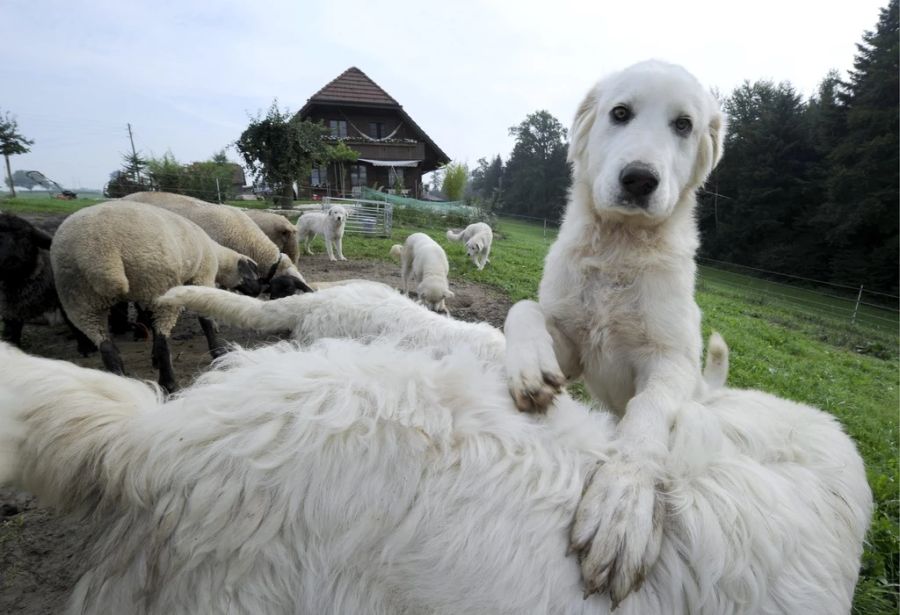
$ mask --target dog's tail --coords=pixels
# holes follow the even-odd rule
[[[295,295],[275,300],[265,301],[214,288],[197,286],[181,286],[172,288],[165,294],[158,298],[156,302],[166,305],[178,306],[193,310],[220,322],[244,328],[265,332],[271,332],[293,329],[302,317],[302,312],[296,300],[303,295]]]
[[[459,232],[455,232],[449,228],[446,233],[447,239],[453,241],[461,241],[464,231],[465,230],[460,230]]]
[[[703,373],[704,379],[709,387],[715,389],[723,387],[727,379],[729,367],[729,349],[722,336],[717,332],[713,332],[708,341],[707,351]]]
[[[397,258],[402,258],[404,250],[404,246],[400,244],[394,244],[390,250],[390,256]]]
[[[140,458],[131,450],[140,443],[128,432],[135,419],[156,410],[161,402],[161,391],[149,384],[97,370],[82,368],[68,362],[32,357],[4,343],[0,343],[0,479],[0,485],[14,485],[38,495],[44,503],[69,511],[94,503],[98,498],[111,499],[128,496],[125,475],[134,466],[125,462],[122,456]]]

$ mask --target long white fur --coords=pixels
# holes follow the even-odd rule
[[[465,244],[468,255],[479,270],[483,270],[484,266],[489,260],[492,245],[493,235],[492,228],[487,224],[482,222],[478,222],[469,225],[460,232],[456,233],[449,229],[446,233],[447,238],[452,241],[460,241]]]
[[[442,356],[460,348],[467,348],[480,359],[500,363],[504,357],[505,339],[500,331],[486,323],[472,323],[450,319],[429,310],[384,284],[368,281],[347,281],[322,287],[317,292],[302,294],[271,301],[264,301],[215,289],[187,286],[170,289],[159,301],[165,305],[187,308],[227,324],[267,332],[289,330],[294,340],[306,345],[321,338],[337,337],[368,341],[387,336],[400,347],[416,349],[427,347]]]
[[[347,260],[342,253],[342,241],[348,213],[344,207],[336,205],[329,208],[328,212],[307,212],[298,218],[297,223],[298,238],[304,242],[307,254],[313,254],[310,248],[310,243],[318,234],[323,236],[329,260]]]
[[[502,368],[460,349],[437,360],[429,350],[396,349],[392,344],[326,340],[305,351],[286,344],[227,354],[192,386],[166,401],[145,384],[63,362],[31,357],[0,344],[0,483],[23,486],[62,510],[89,511],[96,538],[69,606],[69,613],[261,613],[610,614],[611,601],[604,593],[583,601],[578,562],[565,554],[570,524],[586,477],[613,443],[614,429],[608,413],[590,412],[563,394],[540,420],[517,412],[507,392]],[[660,558],[637,591],[615,611],[621,615],[848,614],[872,501],[862,463],[851,441],[829,415],[758,392],[721,389],[703,405],[687,402],[679,410],[662,476],[668,496]]]
[[[407,237],[403,245],[397,244],[393,245],[390,251],[391,256],[399,258],[401,266],[401,275],[405,293],[409,296],[409,287],[411,283],[416,289],[418,300],[431,310],[449,315],[445,300],[455,295],[449,288],[448,276],[449,264],[444,249],[425,233],[413,233]]]
[[[541,410],[565,382],[581,376],[592,396],[621,416],[612,461],[601,469],[588,487],[572,530],[573,547],[584,553],[582,565],[588,592],[610,588],[616,601],[623,599],[647,572],[659,553],[664,502],[657,496],[670,430],[686,400],[705,395],[706,383],[701,373],[700,311],[694,300],[695,263],[698,234],[694,218],[695,192],[721,157],[725,127],[717,102],[689,73],[677,66],[651,60],[606,77],[591,89],[577,111],[568,156],[573,165],[573,185],[559,236],[547,255],[537,302],[522,302],[511,309],[506,320],[508,378],[511,392],[522,410]],[[633,163],[655,170],[660,184],[639,208],[621,184],[622,172]],[[626,104],[633,117],[618,124],[611,113]],[[676,132],[676,122],[689,117],[694,126],[687,135]]]

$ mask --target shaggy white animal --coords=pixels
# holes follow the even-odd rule
[[[298,238],[305,243],[306,254],[313,254],[310,248],[310,243],[318,234],[323,236],[329,260],[347,260],[342,253],[342,241],[348,213],[344,207],[337,205],[330,207],[327,213],[321,212],[306,212],[297,221]]]
[[[171,289],[160,300],[163,304],[187,308],[227,324],[267,332],[290,330],[294,340],[306,344],[322,338],[345,338],[368,341],[382,337],[389,337],[401,348],[429,347],[440,355],[447,354],[458,348],[468,348],[480,359],[500,363],[504,357],[505,339],[499,330],[485,323],[471,323],[446,318],[409,299],[387,285],[369,281],[345,281],[318,285],[318,292],[270,301],[263,301],[214,289],[186,286]]]
[[[445,300],[455,295],[449,289],[448,276],[449,266],[446,254],[442,247],[424,233],[413,233],[406,238],[404,245],[394,244],[389,252],[391,256],[399,258],[401,266],[401,276],[405,292],[408,296],[410,283],[415,286],[418,300],[431,310],[449,315]]]
[[[669,436],[679,409],[694,396],[702,395],[700,311],[694,300],[695,263],[698,235],[694,216],[695,194],[721,157],[726,123],[714,97],[682,68],[650,60],[600,80],[578,107],[568,156],[573,165],[573,185],[560,232],[547,257],[539,292],[539,302],[521,302],[511,309],[506,320],[508,385],[520,409],[530,411],[543,409],[565,382],[582,377],[592,396],[621,416],[611,461],[599,470],[586,492],[573,528],[572,546],[584,554],[582,565],[588,591],[611,591],[615,601],[624,598],[650,570],[661,548],[664,502],[658,495]]]
[[[469,257],[479,270],[483,270],[486,263],[490,262],[489,257],[491,249],[493,237],[493,233],[491,227],[485,223],[479,222],[471,224],[458,233],[448,229],[446,233],[447,238],[452,241],[460,241],[464,243]]]
[[[275,213],[251,209],[244,210],[244,212],[286,256],[288,256],[294,264],[298,264],[299,254],[299,248],[297,228],[285,216]]]
[[[259,294],[258,267],[251,259],[216,243],[197,225],[187,219],[163,209],[126,201],[110,201],[82,209],[66,218],[57,231],[50,249],[50,259],[59,300],[72,323],[98,347],[106,368],[116,373],[124,374],[124,367],[118,350],[110,337],[107,324],[109,311],[117,302],[132,301],[151,312],[153,338],[152,361],[159,369],[159,384],[170,391],[177,387],[168,346],[168,338],[177,321],[179,310],[156,303],[157,299],[169,289],[182,284],[236,288],[251,294]],[[208,341],[210,352],[214,357],[224,352],[215,323],[201,316],[200,322]]]
[[[0,344],[0,484],[15,484],[36,493],[44,503],[85,514],[97,536],[69,605],[69,613],[185,614],[190,613],[362,613],[609,614],[613,605],[606,593],[583,600],[578,560],[565,554],[570,523],[587,477],[614,441],[610,418],[560,395],[545,418],[516,413],[500,368],[460,349],[437,360],[430,350],[399,350],[388,344],[326,340],[303,352],[288,344],[228,354],[192,386],[167,401],[146,384],[62,362],[30,357]],[[679,409],[671,437],[672,453],[661,470],[668,501],[658,564],[648,571],[642,586],[615,611],[620,615],[848,614],[872,501],[862,464],[853,444],[830,415],[758,392],[722,390],[699,405],[688,401]]]

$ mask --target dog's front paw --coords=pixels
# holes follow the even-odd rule
[[[345,258],[347,257],[341,256],[340,255],[339,260],[343,261],[347,261],[349,259]]]
[[[547,343],[519,344],[508,345],[506,359],[509,391],[519,410],[523,412],[544,412],[563,388],[566,380],[559,366],[551,342]]]
[[[659,556],[661,546],[664,515],[664,504],[658,492],[658,482],[652,474],[638,462],[624,460],[615,455],[611,460],[600,466],[589,479],[577,511],[571,538],[571,551],[579,552],[585,585],[585,598],[593,593],[609,591],[614,609],[631,592],[639,589],[646,575]]]

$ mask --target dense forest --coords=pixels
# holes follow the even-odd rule
[[[699,197],[698,218],[702,235],[701,255],[738,264],[893,294],[898,293],[898,233],[900,200],[900,146],[898,140],[900,104],[900,19],[897,0],[893,0],[882,10],[875,30],[864,33],[847,81],[833,71],[824,77],[815,95],[806,101],[789,82],[747,81],[721,100],[730,122],[724,158]],[[500,212],[559,219],[570,180],[565,158],[567,130],[546,110],[529,115],[520,125],[509,129],[517,141],[506,163],[499,157],[479,160],[470,182],[470,194]]]

